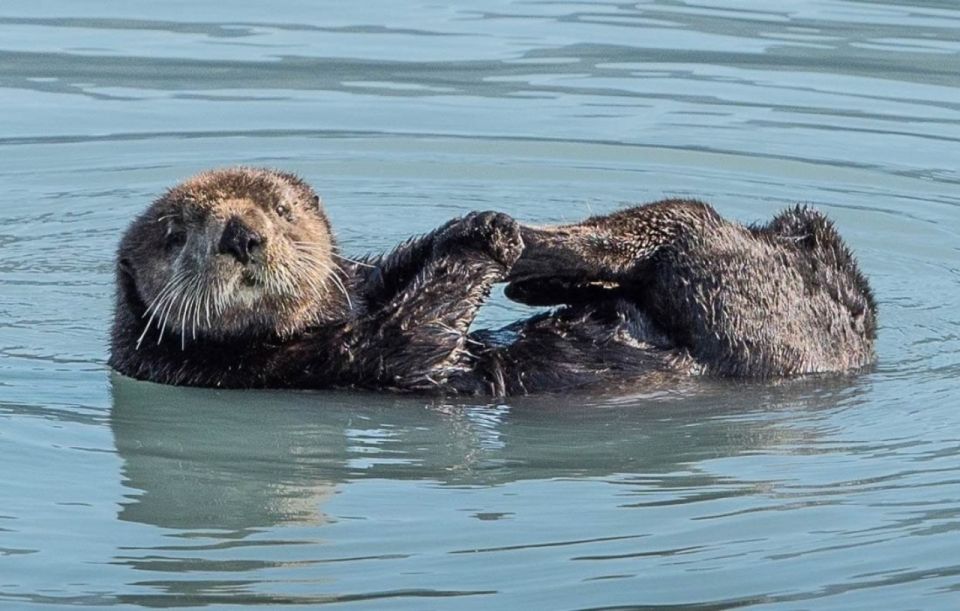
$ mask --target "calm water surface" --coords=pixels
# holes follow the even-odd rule
[[[0,14],[0,608],[332,606],[362,609],[627,609],[666,606],[702,608],[957,609],[960,603],[960,5],[951,0],[665,0],[634,3],[489,0],[471,3],[255,1],[77,2],[3,0]],[[863,377],[770,384],[697,383],[659,396],[531,398],[489,404],[342,393],[224,392],[163,387],[114,377],[105,365],[115,243],[128,221],[165,187],[202,168],[238,162],[297,170],[324,195],[346,252],[377,251],[471,209],[501,209],[530,222],[556,222],[668,195],[708,198],[727,217],[756,222],[797,201],[813,203],[834,217],[873,281],[881,306],[880,364]],[[500,324],[529,312],[496,296],[481,323]]]

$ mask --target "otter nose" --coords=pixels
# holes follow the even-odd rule
[[[224,229],[217,251],[222,254],[230,254],[243,264],[247,264],[254,253],[261,248],[265,240],[261,235],[243,223],[238,217],[234,216],[229,219]]]

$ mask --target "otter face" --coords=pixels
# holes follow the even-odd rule
[[[137,345],[154,328],[161,342],[164,331],[180,336],[181,342],[198,337],[228,338],[242,334],[285,336],[317,321],[342,315],[349,298],[336,261],[336,246],[318,196],[304,182],[292,175],[264,169],[232,168],[202,173],[169,190],[132,224],[120,245],[119,269],[131,278],[142,306],[145,327]]]

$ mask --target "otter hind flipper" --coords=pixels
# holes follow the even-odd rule
[[[520,226],[525,246],[522,255],[508,275],[507,297],[531,305],[575,304],[595,303],[599,300],[631,295],[637,297],[645,291],[651,265],[657,253],[705,227],[723,222],[709,205],[696,200],[670,199],[625,209],[608,215],[591,217],[580,223],[553,227]]]
[[[599,302],[620,296],[622,292],[620,284],[614,282],[567,279],[560,277],[545,277],[514,281],[507,285],[505,289],[505,295],[511,300],[531,306],[572,305],[579,305]]]

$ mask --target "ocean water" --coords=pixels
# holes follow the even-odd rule
[[[492,0],[447,3],[380,1],[89,2],[2,0],[0,21],[0,608],[268,607],[370,609],[960,609],[960,5],[951,0],[656,0],[631,3]],[[816,205],[834,218],[871,279],[880,303],[879,363],[865,375],[770,384],[697,382],[667,393],[461,401],[342,392],[234,392],[164,387],[117,377],[105,366],[112,301],[112,252],[127,222],[166,187],[203,168],[232,164],[266,165],[297,171],[323,195],[346,253],[378,251],[472,209],[501,209],[528,223],[570,220],[665,196],[702,197],[731,219],[760,222],[796,201]],[[530,313],[496,294],[479,323],[500,324]]]

